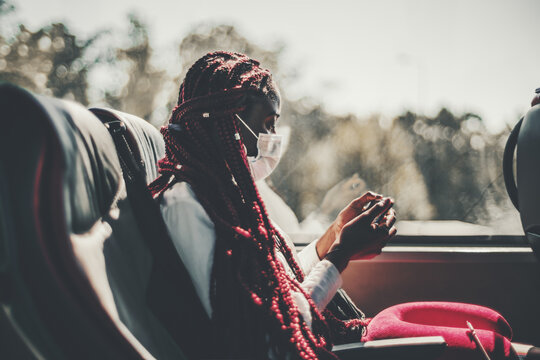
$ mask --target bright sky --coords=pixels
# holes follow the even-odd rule
[[[17,0],[17,18],[34,29],[52,21],[63,21],[77,34],[90,34],[100,29],[125,29],[127,12],[135,12],[149,25],[152,43],[156,44],[158,53],[166,48],[174,48],[188,31],[200,23],[227,23],[235,25],[244,36],[263,47],[282,42],[287,46],[282,61],[284,67],[298,69],[300,76],[293,84],[287,84],[287,93],[296,97],[310,95],[322,100],[329,111],[339,113],[353,112],[361,117],[376,112],[392,117],[407,108],[432,114],[444,106],[457,113],[472,111],[482,116],[491,130],[500,130],[506,123],[514,124],[527,109],[536,88],[540,87],[540,41],[538,27],[540,23],[540,0],[369,0],[334,0],[330,1],[286,0],[261,1],[219,0],[184,1],[158,0],[136,2],[127,0]]]

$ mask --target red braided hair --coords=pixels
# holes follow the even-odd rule
[[[174,110],[169,125],[161,129],[166,145],[166,156],[158,162],[160,177],[149,186],[155,198],[175,182],[184,181],[190,184],[197,198],[215,224],[216,241],[210,293],[213,312],[213,321],[217,331],[212,341],[219,350],[215,355],[231,357],[266,358],[271,353],[280,358],[289,354],[303,359],[336,358],[330,352],[329,330],[323,316],[299,284],[304,276],[282,236],[270,223],[265,207],[249,170],[238,121],[234,115],[245,110],[247,97],[251,95],[273,97],[278,97],[269,71],[260,67],[258,62],[240,53],[216,52],[205,55],[190,68],[180,88],[178,104]],[[292,292],[302,292],[308,300],[313,320],[311,330],[302,318],[292,298]],[[297,278],[291,278],[276,256],[276,248],[283,253]]]

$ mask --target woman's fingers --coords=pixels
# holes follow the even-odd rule
[[[396,221],[396,214],[395,210],[391,209],[390,210],[386,218],[386,222],[385,222],[387,227],[390,228],[393,226]]]
[[[379,201],[377,204],[366,210],[363,214],[366,219],[371,223],[377,218],[384,215],[393,204],[393,202],[390,198],[386,198],[382,201]],[[376,226],[371,228],[377,228],[376,224],[371,224]]]
[[[388,229],[389,229],[393,226],[396,221],[396,212],[392,209],[390,209],[381,220],[378,224],[379,227],[385,227]]]
[[[349,206],[359,210],[363,209],[369,202],[376,200],[382,199],[383,196],[374,192],[370,191],[368,191],[358,198],[355,199],[351,202]]]
[[[376,256],[387,243],[396,233],[397,231],[394,225],[396,221],[396,212],[391,208],[393,205],[393,200],[389,198],[383,198],[374,205],[353,218],[344,225],[340,237],[340,241],[344,247],[350,250],[351,259],[357,259],[370,258]]]

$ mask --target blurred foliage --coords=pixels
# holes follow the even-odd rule
[[[473,114],[456,115],[444,108],[433,118],[408,112],[392,120],[376,115],[366,118],[354,116],[337,116],[324,110],[320,102],[310,98],[291,101],[287,96],[286,89],[282,88],[282,123],[292,126],[289,145],[280,165],[269,181],[301,219],[319,208],[325,194],[333,185],[355,174],[359,174],[365,187],[396,198],[396,207],[401,219],[454,219],[487,224],[497,219],[509,206],[501,175],[501,156],[506,133],[489,134],[481,118]],[[129,15],[129,32],[113,36],[126,38],[128,46],[102,49],[85,56],[103,31],[83,41],[61,24],[52,24],[34,32],[21,25],[13,38],[0,36],[0,80],[9,81],[38,93],[76,100],[88,104],[88,75],[96,63],[103,62],[117,66],[114,70],[123,72],[126,80],[115,89],[100,89],[94,92],[102,95],[96,102],[149,119],[158,116],[157,124],[168,120],[165,114],[156,112],[156,98],[165,96],[169,111],[175,104],[179,85],[190,65],[207,52],[217,50],[239,51],[261,61],[262,65],[272,71],[279,84],[291,75],[279,67],[283,46],[278,44],[271,49],[259,47],[240,34],[234,27],[226,25],[195,27],[179,44],[180,64],[173,73],[154,66],[152,60],[153,53],[146,26],[135,16]],[[0,0],[0,16],[11,16],[14,7]]]
[[[160,89],[163,85],[166,76],[165,71],[155,69],[151,64],[152,50],[150,46],[147,29],[145,25],[134,15],[129,15],[129,21],[130,25],[128,33],[130,44],[127,48],[116,50],[116,56],[111,61],[113,62],[127,60],[129,64],[127,70],[130,79],[118,95],[105,91],[105,101],[112,107],[119,110],[134,114],[148,120],[154,108],[154,99],[157,93],[156,89]]]
[[[11,13],[12,12],[15,10],[15,7],[11,4],[4,0],[0,0],[0,16]]]
[[[34,32],[21,25],[12,39],[6,38],[0,34],[0,81],[8,81],[22,86],[37,93],[75,100],[86,105],[88,101],[86,91],[88,86],[87,81],[87,74],[95,61],[84,60],[83,55],[86,50],[99,35],[86,40],[82,40],[74,35],[62,24],[52,24]]]
[[[271,70],[278,81],[280,74],[278,66],[279,64],[279,55],[283,49],[281,45],[273,49],[264,49],[252,43],[238,32],[233,26],[227,25],[219,25],[215,26],[201,25],[194,28],[187,36],[183,38],[180,44],[179,50],[181,61],[181,71],[178,77],[178,81],[184,78],[187,71],[192,64],[206,53],[219,50],[225,50],[243,53],[261,62],[262,66]]]
[[[506,138],[505,134],[489,134],[481,118],[473,114],[465,114],[458,117],[443,108],[435,118],[418,117],[408,113],[397,118],[396,123],[405,133],[414,150],[412,154],[427,187],[430,202],[436,206],[434,217],[438,219],[463,219],[475,221],[488,217],[488,209],[492,206],[501,206],[507,202],[507,196],[500,180],[502,159],[502,140]]]

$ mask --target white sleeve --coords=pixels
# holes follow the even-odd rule
[[[311,297],[319,311],[324,310],[342,284],[342,279],[340,274],[336,267],[328,260],[321,260],[311,270],[300,285]],[[294,302],[297,306],[299,311],[310,328],[312,323],[312,318],[308,301],[304,295],[299,292],[293,291],[291,294]],[[283,254],[277,252],[276,256],[284,266],[290,276],[294,277],[293,270],[289,267]]]
[[[305,278],[301,285],[310,295],[318,309],[320,311],[324,310],[342,284],[342,279],[340,274],[334,264],[327,260],[322,260],[315,265],[309,274]]]
[[[200,203],[199,203],[186,183],[178,183],[164,193],[161,205],[161,212],[174,245],[192,280],[199,298],[209,317],[213,316],[210,300],[210,283],[215,245],[215,226]]]
[[[317,240],[313,241],[298,253],[301,265],[305,275],[304,281],[301,285],[310,295],[319,310],[322,311],[328,304],[342,284],[342,280],[339,272],[333,264],[327,260],[320,260],[316,249]]]
[[[316,246],[318,239],[311,242],[304,248],[300,252],[296,252],[296,248],[294,243],[288,234],[282,230],[278,224],[271,219],[272,224],[277,231],[282,235],[286,243],[291,249],[293,253],[293,256],[300,266],[305,275],[309,274],[312,268],[320,261],[316,248]]]
[[[314,266],[320,262],[320,260],[316,249],[316,245],[318,240],[315,240],[302,249],[298,254],[300,265],[303,271],[306,276],[310,273]]]

